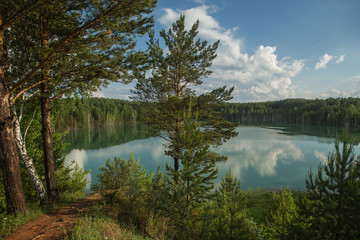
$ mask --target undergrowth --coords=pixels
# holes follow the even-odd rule
[[[15,216],[16,215],[9,215],[6,213],[0,213],[0,239],[1,239],[9,235],[13,232],[18,228],[27,223],[45,214],[43,209],[39,207],[31,207],[28,213],[29,214],[24,215],[20,214]]]
[[[127,240],[141,240],[152,239],[142,235],[138,232],[134,226],[130,225],[120,224],[119,222],[112,218],[100,215],[98,215],[94,217],[87,216],[80,219],[79,220],[76,226],[68,235],[64,240],[100,240],[104,239],[109,240],[116,240],[120,239]]]

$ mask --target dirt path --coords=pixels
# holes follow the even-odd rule
[[[87,197],[69,205],[51,214],[46,215],[36,219],[20,228],[15,233],[4,239],[9,240],[46,240],[44,239],[54,240],[63,239],[68,231],[72,229],[75,225],[79,217],[80,216],[89,211],[92,205],[101,199],[100,194],[93,194]]]

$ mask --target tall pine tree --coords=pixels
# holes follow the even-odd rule
[[[204,221],[204,216],[200,213],[200,209],[203,203],[211,198],[214,185],[213,181],[217,176],[216,159],[214,159],[209,149],[209,145],[205,139],[204,132],[202,132],[197,117],[193,118],[193,114],[191,106],[184,115],[184,120],[179,129],[176,135],[176,139],[171,147],[174,149],[180,148],[182,151],[175,153],[180,162],[180,167],[177,172],[173,167],[166,165],[167,175],[166,177],[168,189],[170,210],[171,219],[176,227],[177,235],[182,239],[197,239],[199,232],[196,228],[196,223]]]
[[[165,154],[171,156],[174,160],[174,171],[178,172],[180,167],[180,160],[179,155],[184,147],[176,139],[184,120],[184,113],[189,109],[190,101],[193,103],[192,119],[196,119],[194,113],[198,112],[198,118],[201,129],[204,135],[204,140],[210,145],[220,145],[229,138],[236,136],[235,125],[225,120],[219,110],[222,104],[226,101],[231,99],[232,88],[228,90],[224,87],[216,89],[209,93],[197,95],[193,87],[202,85],[204,79],[212,73],[209,69],[215,57],[219,41],[209,45],[206,41],[202,41],[197,38],[198,32],[199,20],[188,30],[185,29],[185,17],[181,16],[168,31],[163,30],[159,33],[169,51],[165,53],[160,46],[159,40],[155,40],[154,32],[150,32],[150,39],[148,43],[148,50],[147,54],[149,61],[150,76],[144,73],[139,79],[134,91],[134,98],[146,104],[148,110],[145,119],[146,123],[152,126],[155,134],[164,138],[168,142]],[[227,159],[213,152],[212,157],[217,160]]]

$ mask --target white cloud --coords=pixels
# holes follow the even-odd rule
[[[344,60],[345,55],[341,55],[336,61],[336,64],[343,62]]]
[[[353,89],[347,90],[342,90],[333,88],[327,92],[322,93],[318,96],[321,98],[336,97],[360,97],[360,90],[359,92],[358,88],[354,87]]]
[[[102,88],[101,92],[103,96],[104,96],[108,98],[116,98],[129,100],[131,95],[130,92],[135,86],[135,82],[133,82],[129,84],[125,84],[117,82],[112,82],[106,87]]]
[[[357,90],[353,89],[349,91],[342,91],[338,89],[331,89],[331,95],[334,95],[340,97],[348,97],[353,96],[357,94]]]
[[[242,51],[242,41],[233,35],[237,27],[230,29],[223,28],[215,18],[210,15],[210,11],[214,11],[214,8],[204,5],[198,7],[185,10],[174,10],[169,8],[163,9],[164,13],[159,19],[159,22],[166,27],[170,27],[172,23],[176,21],[181,14],[186,15],[186,28],[189,29],[196,20],[200,20],[199,31],[199,37],[210,42],[220,40],[220,45],[217,52],[217,57],[214,61],[212,67],[213,73],[204,83],[200,88],[204,91],[225,85],[229,86],[235,86],[234,97],[234,101],[243,101],[266,100],[293,97],[295,94],[295,88],[292,84],[291,78],[297,75],[304,68],[304,60],[297,60],[287,57],[279,59],[277,55],[275,46],[259,46],[252,55]]]
[[[317,70],[321,68],[326,69],[326,65],[332,60],[333,56],[331,55],[329,55],[325,53],[318,63],[316,63],[315,68],[315,70]]]

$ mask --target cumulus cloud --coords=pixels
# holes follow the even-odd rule
[[[223,28],[215,18],[210,15],[210,12],[217,10],[209,6],[203,5],[198,7],[185,10],[174,10],[169,8],[163,9],[163,13],[159,20],[162,25],[169,27],[174,23],[182,13],[186,16],[186,27],[189,29],[196,20],[200,20],[199,31],[199,37],[210,42],[220,40],[220,45],[218,49],[217,56],[212,65],[213,74],[206,80],[202,86],[202,90],[208,90],[225,85],[230,86],[235,86],[234,96],[234,100],[239,101],[245,101],[266,100],[293,97],[295,94],[295,88],[292,84],[291,78],[297,75],[304,68],[304,60],[297,60],[289,57],[279,58],[276,53],[276,46],[259,46],[253,54],[244,53],[242,50],[243,41],[233,35],[237,28],[229,29]]]
[[[130,92],[133,88],[134,90],[135,83],[131,83],[126,85],[121,83],[116,82],[115,84],[114,82],[109,85],[110,86],[104,87],[101,91],[102,95],[103,95],[109,98],[117,98],[129,100],[130,98]]]
[[[340,63],[344,61],[345,55],[342,55],[336,60],[336,64]]]
[[[317,64],[316,62],[315,69],[316,70],[317,70],[321,68],[326,69],[326,65],[331,61],[333,57],[332,55],[328,55],[326,52]]]

